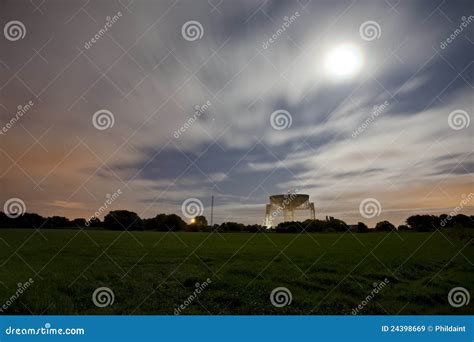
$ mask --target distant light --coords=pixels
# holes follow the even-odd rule
[[[194,218],[191,219],[191,224],[194,224],[196,221],[196,219]]]
[[[363,57],[361,52],[359,48],[354,45],[350,44],[342,44],[329,51],[325,58],[324,65],[327,73],[334,78],[339,79],[348,78],[358,73],[363,63]]]

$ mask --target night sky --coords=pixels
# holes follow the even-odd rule
[[[144,218],[167,212],[182,215],[181,206],[184,200],[197,197],[204,205],[204,215],[210,218],[210,196],[215,195],[214,222],[262,223],[269,195],[294,191],[309,194],[316,207],[316,217],[334,216],[352,224],[361,221],[371,224],[386,219],[400,225],[412,213],[448,213],[473,191],[473,99],[474,13],[472,1],[198,1],[43,1],[0,1],[0,23],[3,28],[13,20],[24,24],[24,38],[0,35],[0,184],[0,205],[12,197],[23,200],[27,212],[70,217],[89,217],[119,188],[122,193],[109,210],[129,209]],[[369,197],[380,202],[379,217],[362,217],[358,205]],[[113,126],[98,129],[93,114],[105,110],[113,116]],[[349,46],[358,56],[344,55],[334,66],[332,53],[342,46]],[[31,101],[32,107],[12,124],[18,109]],[[460,212],[473,215],[473,202],[468,202]],[[191,21],[189,33],[182,26]]]

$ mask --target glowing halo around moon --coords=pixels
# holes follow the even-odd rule
[[[329,77],[338,80],[351,78],[359,72],[363,64],[363,55],[360,49],[355,45],[347,43],[345,44],[340,44],[329,50],[324,59],[324,69]]]

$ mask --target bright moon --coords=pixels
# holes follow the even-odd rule
[[[360,49],[353,45],[349,44],[344,44],[336,47],[329,51],[325,58],[325,62],[324,63],[326,71],[330,76],[337,79],[348,78],[356,74],[360,69],[362,65],[363,59]]]

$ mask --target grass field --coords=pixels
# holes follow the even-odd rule
[[[317,234],[183,233],[89,231],[59,230],[16,230],[2,229],[0,233],[0,308],[15,292],[19,283],[24,283],[31,277],[35,282],[7,307],[4,313],[15,314],[171,314],[193,294],[197,282],[201,284],[209,278],[212,282],[180,314],[350,314],[374,289],[373,284],[388,279],[388,284],[360,310],[359,314],[474,314],[473,304],[457,308],[450,307],[447,298],[449,290],[458,285],[474,291],[474,245],[447,233],[372,233],[368,234],[336,233]],[[97,287],[108,287],[114,292],[115,300],[112,305],[102,308],[96,307],[90,298]],[[287,287],[293,295],[291,304],[281,308],[274,307],[268,298],[275,287]]]

